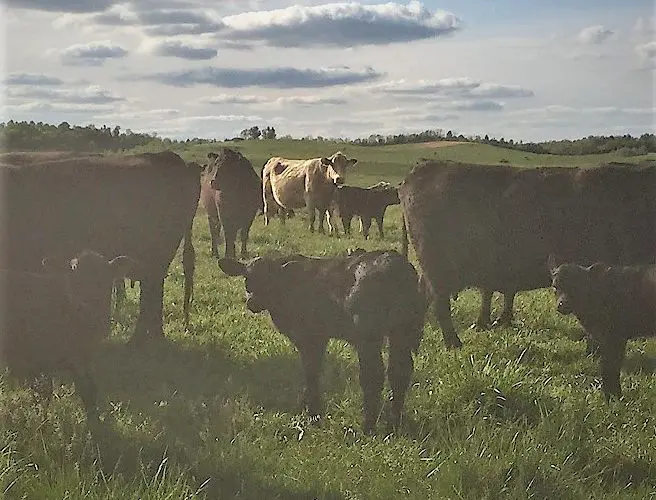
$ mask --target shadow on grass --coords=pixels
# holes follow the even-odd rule
[[[247,453],[235,454],[236,459],[212,456],[210,450],[222,441],[230,449],[232,439],[242,430],[259,425],[253,418],[258,405],[271,412],[302,413],[302,408],[299,396],[304,385],[304,379],[298,355],[294,352],[266,357],[250,362],[235,359],[228,349],[216,344],[191,345],[167,340],[146,345],[139,349],[123,343],[107,342],[95,367],[106,423],[97,440],[105,472],[139,477],[147,463],[145,477],[154,476],[163,456],[167,456],[170,463],[187,470],[199,482],[211,478],[204,489],[209,498],[230,498],[234,495],[247,498],[343,498],[339,493],[309,491],[310,485],[294,486],[294,492],[280,485],[268,456],[257,457]],[[356,370],[328,353],[323,379],[324,399],[328,393],[344,391],[350,374]],[[118,432],[121,423],[113,417],[122,413],[121,407],[125,407],[127,414],[124,418],[133,421],[124,431]],[[132,430],[135,425],[146,426],[137,433]],[[139,425],[140,418],[138,414],[150,420]]]

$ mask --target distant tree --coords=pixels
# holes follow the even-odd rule
[[[276,133],[275,128],[271,126],[267,126],[262,132],[262,138],[272,140],[276,139]]]

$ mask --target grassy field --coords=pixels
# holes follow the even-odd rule
[[[6,499],[170,499],[193,498],[230,499],[440,499],[553,498],[656,499],[656,341],[631,341],[622,375],[624,399],[606,404],[600,391],[596,360],[586,356],[577,320],[556,314],[550,290],[521,293],[516,300],[516,327],[478,332],[468,328],[477,315],[480,299],[476,291],[463,292],[453,304],[454,320],[464,342],[462,350],[446,351],[434,319],[429,316],[406,406],[406,418],[399,436],[385,436],[382,424],[376,437],[362,435],[357,356],[352,348],[338,340],[331,343],[323,377],[326,414],[320,425],[311,425],[301,411],[299,396],[303,383],[300,361],[292,345],[271,326],[267,315],[253,315],[244,308],[243,279],[225,277],[211,257],[206,215],[200,209],[194,224],[198,262],[191,332],[184,333],[182,318],[182,271],[179,254],[172,264],[165,291],[165,341],[138,352],[125,344],[135,324],[137,289],[133,289],[95,366],[107,428],[96,444],[88,435],[81,405],[71,385],[62,380],[46,416],[32,400],[32,393],[0,377],[0,490]],[[424,156],[495,164],[503,159],[521,165],[593,165],[601,161],[625,159],[608,155],[580,157],[539,156],[467,143],[436,148],[414,145],[367,148],[311,142],[278,142],[236,143],[258,170],[269,156],[307,157],[332,154],[337,147],[360,160],[348,183],[364,186],[380,180],[399,181],[416,160]],[[310,255],[332,255],[351,247],[399,249],[399,208],[393,206],[386,218],[387,239],[364,242],[359,234],[338,239],[308,232],[301,212],[283,228],[276,218],[266,230],[261,216],[255,220],[249,250],[254,255],[300,252]],[[188,160],[202,160],[211,147],[199,146],[179,152]],[[494,312],[500,311],[500,300],[494,300]]]

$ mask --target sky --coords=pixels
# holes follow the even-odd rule
[[[0,32],[5,50],[0,52],[0,120],[29,120],[57,123],[108,125],[175,138],[199,137],[223,139],[251,126],[274,126],[279,136],[363,137],[439,129],[465,134],[529,141],[656,132],[656,14],[653,0],[433,0],[401,2],[360,1],[334,3],[318,0],[0,0]]]

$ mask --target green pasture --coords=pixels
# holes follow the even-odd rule
[[[95,364],[106,429],[96,442],[88,435],[83,410],[71,384],[61,379],[47,414],[35,403],[31,392],[0,375],[0,494],[9,499],[381,499],[656,499],[656,341],[631,341],[622,374],[623,400],[606,403],[600,391],[596,359],[586,356],[577,320],[556,314],[550,290],[517,294],[515,327],[484,331],[469,330],[481,303],[477,291],[465,291],[453,304],[454,321],[465,346],[458,351],[446,350],[433,315],[428,317],[406,405],[405,419],[399,435],[387,435],[382,421],[375,436],[363,436],[357,354],[344,342],[331,341],[323,376],[325,415],[319,425],[311,424],[303,413],[299,396],[303,383],[300,361],[291,343],[272,327],[266,314],[254,315],[244,308],[243,279],[225,277],[211,257],[206,215],[200,208],[195,220],[194,239],[198,260],[190,331],[184,332],[182,316],[182,267],[178,253],[166,281],[164,318],[166,339],[138,350],[127,344],[138,313],[137,288],[128,290],[128,301],[115,318],[114,328]],[[503,160],[520,165],[594,165],[602,161],[627,161],[612,155],[573,157],[543,156],[472,144],[433,148],[417,145],[366,147],[304,141],[262,141],[225,144],[244,152],[258,172],[269,156],[303,157],[328,156],[338,149],[360,160],[347,182],[361,186],[384,180],[397,183],[417,160],[423,157],[495,164]],[[277,218],[265,229],[262,216],[255,218],[249,248],[251,255],[287,254],[333,255],[354,247],[400,249],[399,206],[389,209],[385,221],[386,239],[364,241],[359,233],[339,238],[309,233],[302,210],[283,227]],[[217,144],[176,150],[187,160],[202,160]],[[501,300],[495,296],[494,313],[500,312]]]

